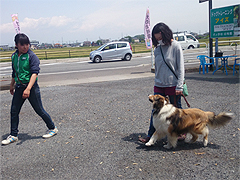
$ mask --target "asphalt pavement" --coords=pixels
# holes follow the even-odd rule
[[[171,180],[182,179],[186,180],[221,179],[239,179],[239,136],[240,132],[239,121],[239,73],[233,76],[231,71],[227,75],[218,70],[215,74],[209,73],[204,75],[194,71],[187,71],[186,77],[189,93],[187,99],[192,108],[199,108],[205,111],[212,111],[217,114],[223,111],[235,113],[235,117],[224,127],[210,130],[208,147],[203,147],[201,135],[195,144],[188,144],[184,142],[178,142],[177,148],[169,150],[163,149],[166,139],[160,141],[152,147],[147,147],[138,141],[139,136],[145,137],[148,129],[152,105],[148,100],[148,94],[153,94],[154,76],[141,78],[61,86],[41,87],[41,94],[44,107],[53,119],[59,130],[57,135],[49,139],[41,139],[47,129],[43,121],[36,115],[29,102],[25,103],[20,113],[19,136],[19,141],[6,146],[1,146],[1,179],[39,180],[86,179],[134,179]],[[10,110],[12,97],[8,91],[0,91],[1,99],[1,119],[0,126],[2,139],[7,138],[10,128]],[[183,109],[188,107],[182,98]]]

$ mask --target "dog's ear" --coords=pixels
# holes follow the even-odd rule
[[[154,100],[154,95],[148,95],[150,103],[151,102],[155,101]]]

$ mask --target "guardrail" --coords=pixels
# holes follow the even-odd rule
[[[240,40],[231,40],[229,41],[218,41],[218,49],[224,48],[222,49],[226,50],[227,48],[227,51],[234,51],[230,54],[240,55],[240,52],[237,51],[240,51]],[[208,44],[206,43],[199,43],[201,46],[201,44],[205,45],[208,56],[209,54],[209,42]],[[212,48],[215,49],[216,45]],[[216,44],[216,43],[217,42],[213,43]],[[233,47],[235,48],[232,48]]]
[[[218,41],[218,49],[222,49],[220,48],[224,46],[225,48],[226,46],[225,50],[226,49],[229,51],[233,51],[232,55],[233,54],[238,55],[240,54],[240,52],[237,51],[240,51],[239,44],[240,46],[240,40],[232,40],[230,41]],[[227,46],[225,45],[228,44]],[[232,48],[233,47],[235,48]]]
[[[206,49],[207,52],[208,50],[208,44],[204,42],[205,43],[199,43],[200,46],[202,44],[205,45]]]

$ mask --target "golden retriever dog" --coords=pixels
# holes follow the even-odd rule
[[[209,131],[208,126],[212,128],[223,126],[231,120],[233,115],[232,113],[221,113],[216,115],[212,112],[206,112],[196,108],[182,109],[177,108],[170,104],[168,98],[160,95],[149,95],[149,99],[153,104],[153,125],[156,130],[150,139],[145,145],[148,146],[154,145],[156,141],[167,136],[168,144],[163,147],[169,149],[177,146],[177,139],[180,134],[190,133],[192,136],[190,143],[195,142],[198,138],[198,134],[202,134],[204,136],[203,141],[203,145],[207,147],[208,141],[208,137]]]

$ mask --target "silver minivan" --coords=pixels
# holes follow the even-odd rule
[[[129,42],[121,41],[117,41],[119,42],[111,42],[103,45],[96,50],[92,51],[90,54],[90,60],[96,63],[98,63],[102,61],[102,60],[119,59],[130,61],[132,56],[132,48]]]

